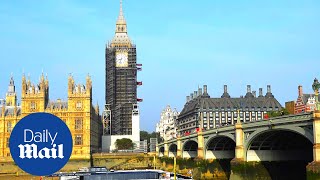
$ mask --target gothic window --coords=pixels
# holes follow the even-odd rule
[[[75,138],[75,145],[82,145],[83,144],[82,135],[76,135]]]
[[[9,138],[6,138],[6,147],[9,148]]]
[[[9,134],[12,130],[12,125],[11,121],[8,121],[7,124],[7,132],[9,132]]]
[[[82,102],[80,101],[79,100],[76,104],[76,109],[78,110],[82,109]]]
[[[170,113],[167,113],[167,118],[170,118]]]
[[[31,110],[35,110],[36,108],[36,103],[35,102],[31,102],[30,107]]]
[[[83,126],[83,122],[82,119],[76,119],[75,122],[75,130],[82,130]]]

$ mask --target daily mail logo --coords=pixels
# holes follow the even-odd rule
[[[47,130],[43,130],[43,134],[40,132],[35,132],[35,134],[32,130],[28,129],[24,129],[24,142],[27,143],[35,142],[38,143],[44,142],[48,142],[49,138],[47,137],[50,137],[50,142],[52,147],[51,149],[47,148],[46,147],[38,151],[38,146],[35,144],[27,144],[23,145],[21,144],[18,146],[20,150],[20,155],[18,156],[22,159],[27,158],[41,158],[39,159],[48,158],[46,159],[53,158],[58,158],[62,159],[64,158],[63,153],[63,144],[59,144],[58,147],[58,151],[56,148],[57,145],[54,142],[58,134],[57,131],[53,137],[50,132],[46,129]],[[28,140],[28,136],[29,134],[29,138]]]
[[[72,137],[69,129],[63,121],[54,115],[46,113],[35,113],[27,116],[20,120],[14,128],[11,134],[9,144],[12,157],[17,165],[26,172],[30,174],[40,176],[53,174],[62,168],[68,161],[71,155],[72,149]]]

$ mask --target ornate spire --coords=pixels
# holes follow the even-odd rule
[[[8,90],[8,94],[15,93],[15,87],[14,82],[13,75],[11,72],[10,82],[9,83]]]
[[[14,84],[13,73],[11,73],[10,81],[9,85],[13,85],[14,87]]]
[[[122,4],[122,0],[120,0],[120,8],[119,15],[117,20],[116,25],[115,35],[111,43],[111,46],[131,46],[131,41],[127,34],[127,26],[126,21],[123,14]]]
[[[126,24],[126,23],[123,13],[122,4],[122,0],[120,0],[120,9],[118,18],[117,23],[118,24],[124,24],[122,25]]]

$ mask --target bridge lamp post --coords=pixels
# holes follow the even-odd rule
[[[313,89],[315,93],[315,106],[316,104],[315,109],[316,110],[320,110],[320,105],[318,99],[320,84],[318,80],[318,78],[317,80],[315,77],[314,82],[312,86]]]
[[[240,123],[240,108],[238,108],[237,113],[237,123]]]

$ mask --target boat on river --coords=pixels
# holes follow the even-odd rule
[[[108,170],[104,167],[92,167],[87,169],[85,168],[81,168],[79,172],[65,173],[61,172],[48,176],[49,177],[59,177],[60,180],[131,180],[138,179],[143,180],[164,179],[173,180],[174,178],[174,174],[170,172],[159,170],[148,169],[144,170],[119,170],[115,171],[111,170]],[[191,177],[185,176],[178,174],[176,174],[176,179],[179,180],[188,179],[192,179]]]

